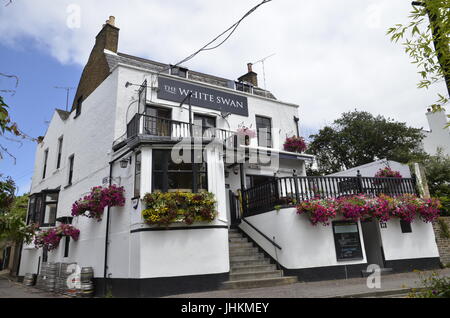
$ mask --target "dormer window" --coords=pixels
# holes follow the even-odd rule
[[[244,82],[235,82],[235,86],[236,90],[245,92],[250,93],[252,93],[252,85]]]
[[[176,66],[171,66],[170,70],[170,74],[173,75],[184,78],[187,78],[187,73],[188,69]]]

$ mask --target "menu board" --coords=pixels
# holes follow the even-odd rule
[[[357,223],[353,222],[333,222],[333,229],[337,259],[338,260],[350,260],[361,259],[363,258],[358,227]]]

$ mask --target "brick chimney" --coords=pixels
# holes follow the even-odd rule
[[[238,81],[245,82],[247,82],[251,84],[256,87],[258,86],[257,79],[257,73],[253,72],[252,69],[252,63],[247,63],[248,71],[246,74],[238,78]]]
[[[73,101],[72,110],[74,110],[77,103],[87,98],[110,74],[109,66],[104,53],[104,49],[117,53],[118,48],[119,32],[120,29],[115,26],[115,16],[110,16],[96,37],[96,41],[89,57],[88,61],[83,70],[75,96]]]

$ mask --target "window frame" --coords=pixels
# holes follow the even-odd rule
[[[37,224],[40,227],[50,227],[56,225],[56,221],[58,208],[59,196],[59,190],[46,190],[30,195],[30,196],[27,214],[27,225],[31,223]],[[44,221],[46,217],[46,209],[47,205],[52,205],[50,204],[55,204],[55,210],[54,221],[50,223],[45,223]],[[50,194],[57,194],[56,200],[46,200],[46,196]],[[30,201],[34,200],[33,205]]]
[[[169,173],[175,173],[180,174],[180,173],[192,175],[191,188],[192,193],[198,193],[198,181],[203,174],[205,178],[205,190],[208,191],[209,190],[208,177],[208,172],[207,161],[203,157],[203,150],[202,153],[202,163],[191,163],[191,170],[168,170],[171,149],[152,149],[152,192],[156,191],[160,191],[166,193],[177,189],[170,189],[168,184],[169,180]],[[164,159],[169,159],[165,162],[163,162],[163,169],[155,169],[155,152],[165,152],[169,155]],[[155,189],[155,173],[161,175],[163,181],[162,185],[162,189]],[[201,171],[200,165],[204,165],[204,171]],[[192,159],[194,150],[191,150]]]
[[[214,133],[213,134],[212,136],[207,136],[214,138],[216,134],[215,133],[217,126],[217,119],[215,116],[203,114],[204,113],[194,113],[193,116],[193,122],[195,125],[195,122],[201,120],[201,136],[198,136],[201,137],[205,136],[205,132],[209,130],[210,129],[212,129]],[[208,126],[204,125],[204,120],[207,119],[212,119],[214,122],[214,126]],[[194,125],[194,137],[195,135],[197,137],[195,134],[197,133],[196,128],[200,128],[199,127]]]
[[[45,148],[44,155],[44,163],[43,168],[42,179],[45,179],[46,177],[47,167],[49,152],[49,148],[47,148],[46,150]]]
[[[68,157],[68,181],[67,186],[68,186],[72,185],[73,177],[74,161],[75,155],[73,154]]]
[[[63,143],[64,139],[63,136],[61,136],[58,138],[57,159],[56,165],[56,169],[59,169],[61,167],[62,151]]]
[[[268,148],[272,148],[273,146],[273,142],[272,129],[273,127],[272,118],[267,116],[261,115],[257,115],[256,113],[255,118],[255,122],[257,137],[257,142],[258,146],[262,146]],[[260,135],[259,130],[262,129],[267,129],[265,138],[267,143],[266,145],[261,145],[260,142]],[[269,122],[269,129],[266,128],[268,127],[258,127],[258,119],[268,120]]]
[[[133,189],[134,194],[134,198],[140,197],[141,189],[140,185],[142,176],[142,153],[143,152],[139,151],[135,154],[135,160],[134,183],[134,191]],[[138,164],[139,161],[139,166]]]

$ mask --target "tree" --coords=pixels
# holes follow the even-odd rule
[[[20,243],[24,241],[28,243],[30,242],[34,234],[36,228],[33,224],[27,225],[26,222],[26,217],[28,202],[28,195],[24,195],[19,197],[14,197],[15,189],[15,182],[9,177],[4,180],[0,180],[0,248]]]
[[[387,34],[391,36],[392,41],[397,42],[404,39],[402,44],[405,48],[405,51],[416,65],[421,78],[418,84],[418,88],[427,88],[431,85],[438,82],[444,81],[446,82],[448,94],[450,95],[450,51],[449,47],[450,33],[450,0],[424,0],[422,1],[412,1],[413,7],[410,13],[410,23],[406,25],[398,24],[388,29]],[[449,97],[444,94],[438,94],[439,98],[434,105],[431,105],[434,110],[440,109],[449,102]],[[428,24],[425,22],[429,20]]]
[[[420,129],[407,127],[405,123],[396,122],[391,119],[386,119],[380,115],[375,118],[371,113],[356,110],[352,112],[343,113],[341,117],[333,122],[332,126],[326,126],[320,130],[317,134],[309,136],[312,140],[309,145],[308,153],[315,155],[319,168],[320,173],[325,174],[332,173],[351,168],[377,160],[386,158],[392,160],[404,163],[414,160],[423,159],[426,155],[421,148],[421,141],[424,137]]]
[[[450,156],[443,154],[441,150],[435,155],[430,157],[423,161],[423,164],[425,168],[428,184],[431,196],[439,198],[443,206],[443,214],[450,216]]]

